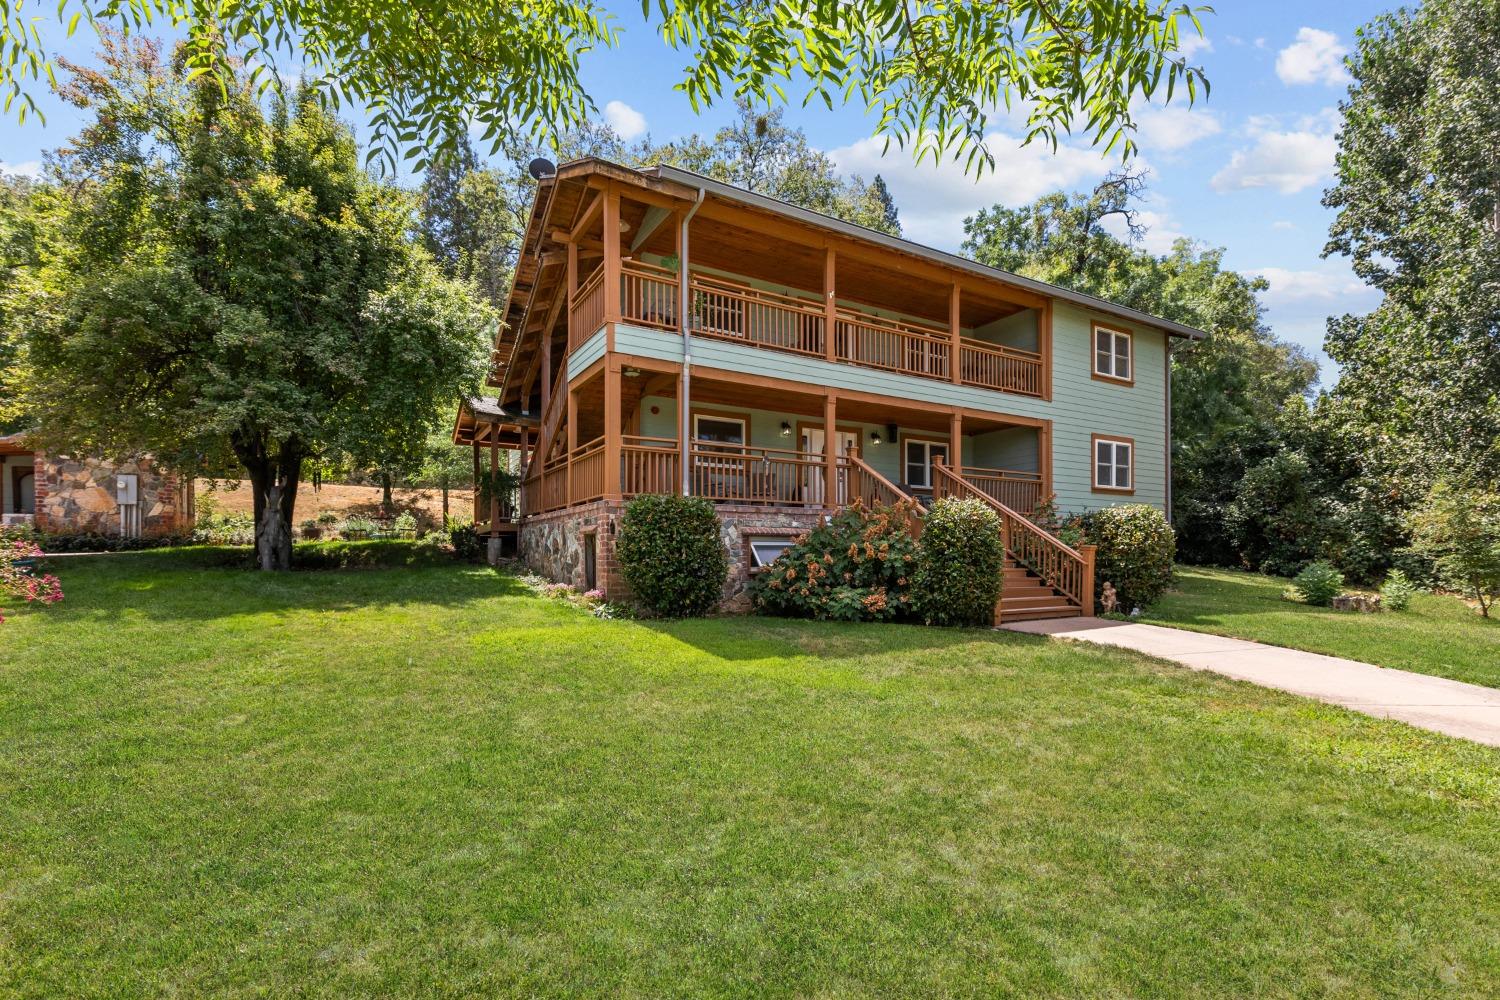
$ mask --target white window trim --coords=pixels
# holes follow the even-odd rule
[[[1134,442],[1128,439],[1114,438],[1100,435],[1093,438],[1091,461],[1093,488],[1100,491],[1117,492],[1134,492]],[[1099,478],[1099,447],[1106,444],[1111,446],[1109,464],[1113,480],[1121,467],[1119,459],[1120,449],[1125,449],[1127,458],[1124,467],[1126,473],[1127,483],[1122,486],[1115,483],[1100,483]]]
[[[931,489],[933,485],[932,464],[932,448],[936,446],[944,450],[943,460],[946,465],[951,459],[951,451],[948,440],[913,437],[902,437],[901,442],[901,468],[902,478],[908,486],[923,489]],[[920,444],[925,446],[925,462],[923,466],[927,481],[923,483],[912,482],[909,478],[910,463],[907,457],[907,447],[912,444]]]
[[[702,420],[718,421],[726,423],[737,423],[740,427],[740,447],[747,447],[749,443],[748,433],[749,429],[747,421],[743,418],[735,416],[728,416],[709,413],[695,413],[693,417],[693,436],[695,441],[700,441],[712,445],[726,444],[726,442],[707,440],[701,437],[699,430],[699,425]]]
[[[1100,378],[1125,383],[1134,383],[1133,374],[1135,369],[1133,343],[1133,333],[1095,323],[1093,330],[1091,350],[1093,374]],[[1099,366],[1099,358],[1098,340],[1101,333],[1110,334],[1109,370],[1101,370]],[[1125,340],[1128,374],[1124,375],[1117,374],[1118,346],[1121,339]]]

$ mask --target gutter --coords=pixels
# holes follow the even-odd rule
[[[706,198],[706,188],[699,185],[695,202],[680,222],[679,241],[679,321],[682,343],[682,370],[679,397],[679,437],[682,495],[691,496],[691,331],[689,317],[689,225]]]

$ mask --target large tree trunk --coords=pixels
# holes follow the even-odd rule
[[[253,493],[255,528],[255,557],[257,566],[263,570],[288,570],[291,566],[292,520],[298,483],[304,457],[304,448],[294,439],[284,442],[275,455],[270,454],[264,439],[253,435],[239,434],[233,440],[235,451],[248,472]]]
[[[441,488],[443,525],[446,530],[449,522],[449,489],[446,479],[444,479]]]
[[[388,519],[391,516],[393,507],[392,490],[392,479],[391,474],[387,471],[381,471],[382,498],[382,506],[383,512]]]

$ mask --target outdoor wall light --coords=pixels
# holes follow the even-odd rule
[[[882,437],[879,431],[872,431],[870,437],[870,441],[872,445],[880,445],[882,442]]]
[[[780,433],[782,437],[790,437],[792,432],[792,428],[788,421],[782,421],[780,425]]]

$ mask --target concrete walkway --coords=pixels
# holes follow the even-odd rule
[[[1127,648],[1203,670],[1335,704],[1374,716],[1396,719],[1430,730],[1500,747],[1500,690],[1329,656],[1242,640],[1153,625],[1086,618],[1018,622],[1004,627],[1009,630]]]

